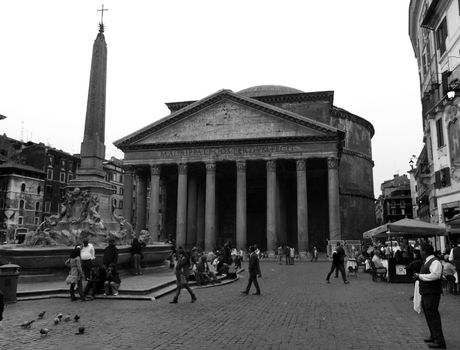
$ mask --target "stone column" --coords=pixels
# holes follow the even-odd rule
[[[187,236],[186,240],[187,244],[187,248],[197,245],[197,220],[196,222],[197,216],[197,183],[196,178],[190,174],[188,184],[188,193],[187,216]]]
[[[307,192],[306,169],[306,164],[305,160],[296,160],[297,184],[297,223],[298,245],[299,254],[302,256],[306,256],[306,252],[308,251],[308,215]]]
[[[276,227],[276,181],[276,160],[270,160],[266,162],[267,176],[267,228],[266,226],[267,234],[266,238],[267,240],[267,251],[270,256],[274,256],[275,251],[277,242]]]
[[[197,228],[196,226],[197,234],[197,246],[204,249],[205,235],[205,194],[204,183],[200,180],[197,187],[197,207],[196,216]]]
[[[329,239],[334,240],[341,240],[340,210],[339,195],[339,187],[338,164],[338,158],[327,158],[328,170],[328,198],[329,220]]]
[[[123,215],[126,220],[131,224],[133,223],[132,217],[133,213],[133,183],[134,169],[131,167],[127,167],[124,172],[123,179]]]
[[[239,249],[247,250],[247,203],[246,180],[246,161],[236,161],[237,171],[237,187],[236,210],[236,248]]]
[[[159,238],[159,206],[160,184],[160,177],[161,167],[158,165],[153,165],[151,168],[150,198],[149,228],[150,235],[152,240],[157,241]]]
[[[136,232],[139,236],[140,231],[146,229],[146,194],[147,196],[146,175],[144,169],[137,169],[137,178],[138,178],[136,190]]]
[[[178,179],[177,202],[177,206],[176,229],[176,247],[182,246],[181,247],[185,248],[186,240],[186,231],[187,209],[187,164],[182,164],[182,163],[178,165]]]
[[[215,215],[216,211],[216,200],[215,187],[216,163],[212,162],[213,163],[206,163],[206,186],[205,219],[205,250],[208,251],[212,250],[215,246],[216,242],[216,224],[215,226],[216,219]]]

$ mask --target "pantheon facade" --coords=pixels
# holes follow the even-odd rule
[[[221,90],[200,100],[166,103],[171,113],[167,116],[115,142],[116,146],[124,152],[124,214],[126,219],[134,224],[136,231],[147,229],[154,239],[165,239],[170,233],[175,237],[177,245],[186,247],[199,246],[207,250],[222,246],[228,240],[236,247],[246,249],[251,243],[271,253],[280,244],[288,244],[303,252],[315,245],[324,251],[328,239],[360,239],[361,233],[375,226],[371,140],[375,130],[368,121],[333,105],[334,91],[306,92],[283,86],[268,85],[253,87],[237,92]]]

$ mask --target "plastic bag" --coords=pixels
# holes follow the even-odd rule
[[[418,280],[415,282],[414,289],[413,305],[414,311],[415,311],[420,314],[421,312],[421,296],[419,292],[419,282]]]

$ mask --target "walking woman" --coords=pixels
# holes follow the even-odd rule
[[[82,268],[80,257],[80,246],[76,246],[65,263],[66,266],[70,268],[70,272],[66,279],[66,283],[70,285],[70,296],[72,301],[79,299],[75,295],[75,285],[77,288],[81,301],[85,301],[85,297],[84,297],[82,281],[83,281],[84,275]]]
[[[190,266],[189,258],[183,249],[180,246],[177,251],[177,260],[175,268],[175,273],[177,281],[176,293],[173,299],[170,303],[177,303],[182,288],[184,288],[188,291],[191,296],[191,303],[195,302],[197,299],[195,295],[189,286],[188,281]]]
[[[134,238],[132,242],[131,248],[131,252],[134,268],[134,274],[137,275],[141,275],[143,274],[141,270],[141,261],[143,253],[142,254],[142,249],[145,245],[145,243],[143,242],[139,242],[138,238]]]

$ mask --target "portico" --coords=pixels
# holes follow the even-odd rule
[[[264,251],[273,252],[279,244],[289,244],[303,253],[314,245],[322,246],[327,239],[341,239],[342,233],[341,226],[339,168],[345,134],[342,130],[324,123],[228,90],[222,90],[199,101],[170,104],[171,115],[116,142],[116,146],[125,152],[124,165],[130,169],[129,176],[125,176],[125,188],[131,189],[134,198],[124,200],[126,219],[135,223],[136,232],[146,228],[154,239],[165,239],[169,233],[176,237],[176,245],[186,247],[199,246],[207,250],[222,246],[227,239],[238,248],[247,249],[248,245],[255,244]],[[315,95],[318,115],[330,109],[331,96],[328,92]]]

